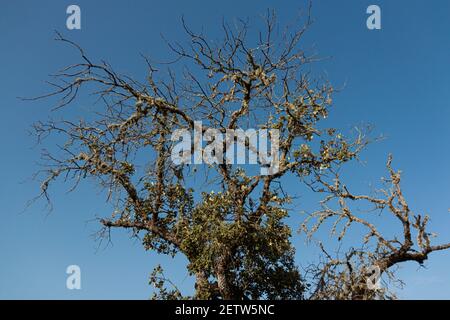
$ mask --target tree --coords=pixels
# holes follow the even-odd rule
[[[183,22],[189,45],[166,43],[176,58],[163,73],[167,64],[158,65],[145,58],[148,71],[146,84],[117,73],[106,61],[97,63],[90,59],[80,46],[58,34],[57,39],[74,47],[80,54],[82,60],[56,73],[53,92],[33,99],[58,97],[56,108],[67,108],[84,86],[90,88],[101,103],[94,114],[86,115],[85,119],[39,122],[33,127],[40,142],[48,135],[63,134],[67,142],[55,153],[43,151],[44,167],[40,195],[50,201],[49,186],[59,178],[73,182],[73,191],[83,179],[89,178],[108,190],[108,201],[115,205],[114,213],[100,220],[104,236],[113,228],[125,228],[142,237],[145,249],[168,255],[183,254],[188,260],[188,272],[196,278],[194,299],[367,299],[392,297],[389,292],[379,289],[370,289],[366,283],[374,269],[395,281],[394,267],[405,261],[424,262],[431,252],[449,248],[450,244],[432,246],[427,229],[428,216],[414,215],[410,210],[400,188],[400,174],[392,169],[390,157],[387,166],[391,186],[381,191],[381,197],[354,194],[340,181],[339,168],[345,163],[356,158],[369,142],[366,131],[359,130],[354,138],[347,137],[334,128],[323,128],[320,123],[327,116],[332,104],[333,86],[325,80],[313,78],[306,67],[318,59],[300,48],[300,40],[312,22],[309,13],[300,29],[280,32],[274,14],[269,11],[264,20],[266,28],[258,34],[258,41],[253,46],[248,38],[248,23],[241,20],[235,29],[223,22],[223,41],[210,42],[205,34],[194,32]],[[177,130],[196,130],[196,121],[202,121],[201,133],[207,134],[208,130],[224,134],[235,129],[268,129],[272,137],[278,129],[279,155],[277,170],[263,175],[248,166],[232,165],[225,160],[226,154],[213,153],[223,160],[200,167],[185,163],[175,164],[171,157],[177,144],[170,136]],[[315,191],[326,195],[319,210],[300,220],[301,230],[311,237],[328,219],[333,221],[332,233],[339,234],[337,240],[341,242],[350,226],[360,225],[368,231],[360,243],[356,243],[343,255],[333,256],[319,243],[324,258],[320,263],[310,266],[302,275],[294,261],[294,248],[290,239],[293,228],[286,222],[292,197],[283,187],[283,178],[294,177]],[[401,222],[400,236],[386,237],[367,219],[346,203],[365,200],[377,210],[387,211]],[[158,266],[152,274],[151,281],[160,291],[159,298],[174,299],[183,297],[175,285],[168,287],[162,268]],[[246,151],[258,152],[249,138],[243,138]],[[209,184],[206,189],[196,184],[201,176]],[[342,232],[336,232],[341,222],[345,223]],[[218,141],[226,149],[228,139]]]

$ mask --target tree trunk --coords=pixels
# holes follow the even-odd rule
[[[238,300],[241,298],[238,294],[236,289],[233,283],[233,280],[227,267],[230,265],[230,255],[227,250],[223,255],[218,258],[215,270],[217,281],[218,287],[221,297],[225,300]]]

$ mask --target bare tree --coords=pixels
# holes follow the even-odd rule
[[[240,21],[233,28],[224,22],[222,26],[224,38],[220,41],[210,41],[205,34],[195,32],[182,23],[187,36],[187,44],[167,43],[171,53],[175,55],[174,63],[158,64],[145,57],[148,72],[145,84],[118,73],[107,63],[91,60],[80,46],[58,34],[57,40],[67,43],[80,53],[81,61],[65,68],[55,75],[53,92],[37,98],[58,97],[57,109],[69,107],[84,86],[90,88],[99,101],[96,111],[80,120],[38,122],[34,127],[40,141],[48,135],[63,134],[67,142],[55,152],[43,151],[45,167],[40,173],[42,180],[41,195],[49,200],[49,187],[58,178],[73,182],[72,191],[82,179],[90,178],[107,190],[115,209],[112,214],[101,219],[103,234],[108,235],[111,228],[126,228],[132,230],[134,235],[142,235],[145,249],[171,255],[182,253],[188,260],[188,272],[196,278],[194,299],[237,299],[370,298],[387,296],[367,289],[365,283],[369,266],[377,265],[384,274],[400,262],[412,260],[422,263],[432,251],[447,249],[450,245],[432,246],[426,229],[428,217],[412,216],[400,189],[400,176],[388,166],[392,188],[384,191],[385,199],[351,194],[336,174],[334,182],[327,182],[327,176],[337,172],[333,169],[356,157],[369,141],[362,130],[352,140],[333,128],[322,128],[318,123],[328,115],[334,89],[327,81],[313,78],[307,67],[318,58],[299,47],[303,35],[312,22],[308,11],[299,30],[281,29],[271,11],[264,18],[265,28],[257,36],[255,44],[248,38],[248,22]],[[314,275],[311,279],[302,276],[294,262],[294,248],[290,242],[291,228],[285,223],[292,195],[281,187],[284,176],[294,176],[317,191],[329,193],[320,210],[312,214],[302,226],[310,236],[325,219],[347,220],[346,228],[353,224],[362,224],[370,231],[362,244],[374,239],[376,245],[374,250],[364,247],[350,251],[344,260],[333,258],[323,249],[324,262],[311,269]],[[278,129],[280,134],[279,169],[272,175],[262,175],[247,167],[229,164],[224,160],[197,171],[196,165],[183,164],[175,165],[171,158],[175,143],[170,136],[177,129],[193,130],[198,119],[203,122],[202,133],[212,128],[222,133],[239,128]],[[368,201],[380,209],[389,209],[402,223],[404,239],[387,239],[370,223],[349,210],[345,201]],[[156,268],[150,280],[161,290],[160,298],[180,298],[181,294],[175,285],[167,289],[162,269]],[[201,176],[215,192],[192,186]],[[413,250],[412,229],[416,230],[419,251]],[[337,198],[338,209],[331,209],[328,203]],[[307,227],[315,218],[318,223],[313,227]],[[253,146],[246,140],[247,150]],[[358,258],[359,264],[350,261]]]
[[[331,256],[321,247],[327,258],[326,262],[316,266],[312,266],[309,271],[314,275],[315,288],[312,297],[319,299],[328,298],[353,299],[392,298],[396,296],[386,290],[388,286],[376,288],[366,285],[373,271],[377,273],[379,278],[385,273],[390,281],[396,281],[395,268],[399,263],[410,261],[416,262],[422,265],[432,252],[450,249],[450,243],[439,245],[431,245],[431,238],[437,236],[427,230],[427,224],[430,219],[428,215],[414,214],[409,207],[401,189],[400,183],[401,177],[399,171],[394,171],[391,165],[392,158],[390,154],[386,165],[389,173],[389,178],[383,178],[386,188],[378,190],[374,196],[353,194],[341,181],[338,173],[334,170],[330,170],[332,179],[317,175],[314,182],[309,185],[316,191],[328,194],[321,203],[321,209],[314,212],[303,222],[302,229],[311,237],[328,219],[333,221],[332,234],[338,234],[338,242],[343,239],[350,227],[354,224],[362,226],[366,232],[358,248],[353,247],[340,258]],[[374,223],[370,222],[370,215],[389,215],[399,222],[399,232],[389,237],[381,232]],[[366,202],[370,208],[361,214],[361,210],[354,212],[348,202]],[[343,225],[339,232],[338,228],[339,224]]]

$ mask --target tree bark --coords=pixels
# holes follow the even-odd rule
[[[239,300],[240,298],[235,287],[233,283],[233,279],[229,271],[230,259],[231,255],[229,251],[225,251],[223,255],[222,255],[217,259],[215,271],[217,280],[218,287],[221,297],[225,300]]]

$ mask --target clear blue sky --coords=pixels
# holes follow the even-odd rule
[[[192,280],[185,274],[183,258],[172,259],[145,252],[138,241],[130,240],[125,232],[113,232],[113,245],[99,251],[91,235],[99,227],[89,219],[108,214],[109,210],[93,185],[85,184],[77,193],[65,194],[66,187],[58,183],[54,198],[54,211],[48,216],[39,204],[21,213],[27,201],[38,193],[38,184],[27,181],[35,170],[39,153],[27,131],[35,120],[48,118],[50,107],[45,101],[33,103],[19,101],[16,97],[40,94],[47,90],[47,75],[74,61],[75,53],[67,47],[53,41],[55,29],[82,45],[91,57],[106,59],[121,72],[142,76],[145,69],[139,54],[144,53],[159,58],[164,57],[166,48],[160,38],[160,33],[173,40],[181,39],[180,16],[184,15],[193,28],[202,26],[216,38],[222,18],[250,17],[255,19],[268,8],[275,8],[281,21],[290,20],[301,6],[302,1],[175,1],[158,1],[4,1],[0,6],[0,90],[1,94],[0,161],[0,298],[59,298],[63,299],[120,298],[147,299],[151,294],[151,288],[147,285],[149,273],[156,263],[166,264],[168,273],[184,290],[192,286]],[[446,0],[371,1],[359,0],[332,1],[316,0],[313,5],[313,15],[316,21],[305,39],[305,45],[315,44],[320,55],[333,57],[315,66],[317,72],[326,73],[335,85],[346,84],[345,89],[335,97],[336,104],[329,122],[345,129],[362,122],[371,122],[375,127],[375,133],[387,135],[387,139],[372,146],[364,155],[367,164],[350,175],[355,185],[365,187],[385,174],[383,167],[388,153],[394,153],[396,167],[403,169],[405,191],[413,208],[432,215],[431,227],[440,235],[440,241],[450,241],[450,171],[448,167],[450,126],[450,3]],[[400,298],[450,298],[450,252],[433,254],[424,269],[410,263],[403,266],[400,275],[407,285],[399,294]],[[382,8],[382,31],[370,31],[365,27],[366,7],[376,3]],[[65,28],[66,9],[69,4],[78,4],[82,11],[82,31],[70,31]],[[80,265],[82,272],[82,290],[67,291],[65,268],[71,264]],[[310,249],[299,246],[297,258],[314,256]],[[74,103],[73,108],[88,108],[80,102]]]

